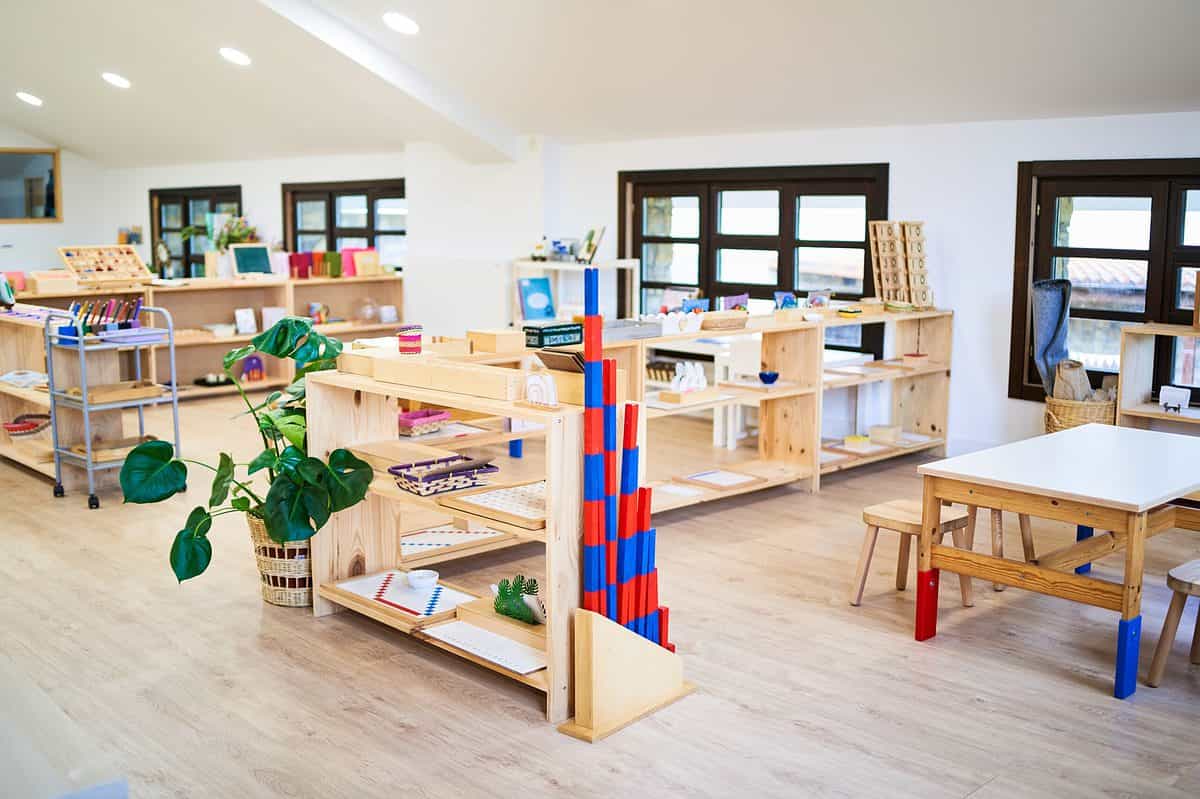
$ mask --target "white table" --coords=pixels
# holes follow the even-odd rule
[[[1145,539],[1175,527],[1200,531],[1200,510],[1170,504],[1200,488],[1200,438],[1138,429],[1092,424],[920,466],[924,481],[923,519],[919,550],[915,636],[924,641],[936,635],[938,582],[941,569],[1120,612],[1114,696],[1124,698],[1135,692],[1141,622],[1140,611]],[[1107,531],[1024,563],[940,545],[937,534],[943,501],[1010,511]],[[1124,581],[1120,584],[1078,574],[1071,570],[1123,549],[1125,553]]]

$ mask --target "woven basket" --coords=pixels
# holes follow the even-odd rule
[[[1116,401],[1077,401],[1046,397],[1045,424],[1045,432],[1052,433],[1090,423],[1115,424]]]
[[[299,541],[280,544],[269,537],[263,520],[246,513],[246,518],[262,583],[261,587],[263,599],[268,603],[288,607],[307,607],[312,605],[311,574],[311,562],[309,558],[309,541]]]

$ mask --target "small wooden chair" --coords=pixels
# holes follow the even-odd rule
[[[1164,623],[1162,632],[1156,647],[1147,680],[1148,686],[1155,687],[1159,685],[1165,669],[1167,658],[1173,645],[1188,596],[1200,596],[1200,560],[1192,560],[1168,571],[1167,584],[1174,592]],[[1198,613],[1190,651],[1190,663],[1200,665],[1200,613]]]
[[[863,511],[863,521],[867,526],[850,596],[850,605],[860,605],[879,530],[884,529],[901,533],[896,579],[896,590],[906,590],[911,541],[920,534],[922,519],[922,502],[917,500],[899,499],[867,507]],[[950,533],[957,548],[972,549],[974,536],[974,514],[962,508],[943,508],[941,515],[941,538]],[[969,607],[973,605],[971,577],[960,575],[960,586],[963,605]]]

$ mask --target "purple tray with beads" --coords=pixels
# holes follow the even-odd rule
[[[429,496],[455,490],[480,486],[486,484],[480,477],[498,472],[500,468],[490,463],[459,455],[398,465],[387,468],[394,477],[399,488],[421,496]]]

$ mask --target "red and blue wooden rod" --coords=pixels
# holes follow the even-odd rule
[[[618,544],[617,467],[616,359],[603,359],[603,377],[604,383],[603,402],[605,490],[605,529],[606,565],[605,579],[606,593],[605,615],[614,622],[618,617],[617,598],[617,548]]]
[[[583,608],[601,614],[606,610],[605,480],[604,475],[603,424],[602,321],[598,311],[598,269],[587,268],[584,275],[585,313],[584,326],[584,487],[583,581],[584,585]]]
[[[647,487],[641,487],[638,493],[638,531],[636,540],[637,562],[634,584],[635,588],[631,613],[633,630],[641,635],[645,635],[645,617],[647,613],[647,577],[649,572],[648,545],[650,530],[652,491]]]
[[[616,621],[623,625],[628,624],[632,610],[632,581],[636,573],[635,551],[638,514],[638,456],[637,436],[639,405],[635,403],[625,403],[620,493],[618,515],[618,558],[617,571],[618,593],[618,615]]]

